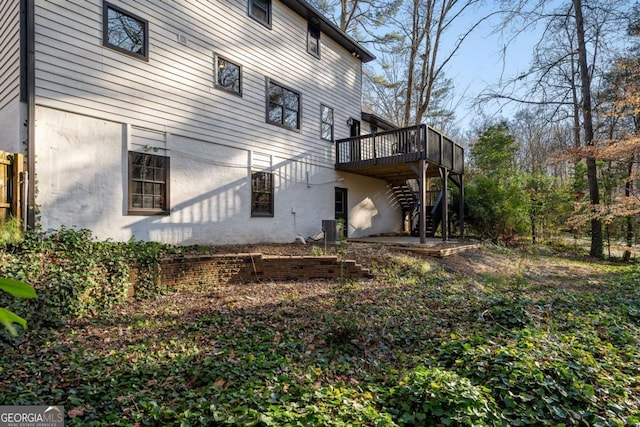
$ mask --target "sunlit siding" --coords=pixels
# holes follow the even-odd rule
[[[306,52],[307,21],[277,1],[273,1],[272,29],[268,29],[247,15],[247,1],[111,1],[116,5],[149,21],[149,62],[139,60],[102,46],[102,0],[69,0],[62,2],[39,2],[36,14],[37,104],[99,118],[246,149],[258,149],[282,158],[297,158],[317,165],[329,167],[333,165],[333,144],[320,139],[320,103],[327,105],[335,110],[335,138],[348,136],[347,117],[359,117],[361,96],[361,62],[323,33],[320,60]],[[301,131],[288,130],[266,123],[265,86],[266,77],[302,94]],[[213,57],[217,53],[243,67],[243,97],[238,97],[215,88],[213,83]],[[179,36],[186,36],[186,45],[179,42]]]
[[[19,0],[0,0],[0,149],[14,151],[18,145],[20,130],[19,104],[20,92],[20,14]]]

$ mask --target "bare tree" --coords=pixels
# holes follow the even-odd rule
[[[461,30],[456,29],[456,25],[467,15],[476,11],[474,7],[481,4],[481,0],[411,0],[405,3],[404,10],[392,21],[404,40],[403,48],[396,52],[406,58],[405,104],[402,125],[421,124],[432,112],[430,108],[435,95],[441,98],[443,94],[440,90],[452,84],[444,77],[444,70],[463,43],[480,24],[492,14],[480,17],[467,27]],[[445,37],[455,40],[450,46],[445,48],[443,41]]]
[[[511,12],[505,16],[501,29],[514,28],[514,38],[538,24],[542,24],[543,28],[541,39],[536,48],[535,60],[529,72],[513,77],[498,91],[488,91],[482,100],[496,99],[555,108],[555,121],[570,120],[573,125],[574,146],[592,147],[597,144],[598,136],[594,127],[594,103],[591,96],[595,84],[604,73],[609,53],[620,47],[618,38],[626,25],[622,25],[630,2],[625,0],[604,1],[600,0],[574,0],[560,4],[546,0],[533,3],[522,0],[514,1],[506,0]],[[592,156],[586,156],[588,190],[591,207],[591,243],[590,254],[595,257],[603,257],[602,221],[597,213],[600,202],[600,195],[596,159]],[[516,95],[518,86],[528,88],[522,95]]]
[[[359,42],[371,42],[380,38],[375,30],[385,23],[388,17],[395,15],[403,0],[310,0],[309,2],[321,12],[332,19],[343,31],[355,37]]]
[[[345,31],[361,42],[373,44],[379,53],[380,63],[365,68],[365,102],[371,110],[400,125],[406,126],[428,122],[444,126],[453,120],[453,109],[448,107],[448,100],[451,96],[453,84],[444,74],[444,70],[463,43],[477,26],[496,12],[476,19],[474,23],[460,30],[458,25],[466,16],[479,11],[474,7],[481,4],[481,0],[310,0],[313,5],[330,17]],[[445,49],[443,39],[453,40]]]
[[[572,143],[566,139],[567,127],[565,123],[553,121],[553,116],[555,109],[544,108],[543,106],[528,106],[516,112],[509,124],[510,129],[518,141],[520,147],[518,155],[519,168],[524,172],[531,174],[542,174],[563,180],[566,174],[566,162],[556,157],[562,152],[571,147]]]

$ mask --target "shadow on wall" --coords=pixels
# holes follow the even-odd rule
[[[151,59],[144,69],[121,59],[120,53],[102,49],[97,55],[94,47],[101,45],[98,31],[75,46],[80,54],[68,55],[64,43],[47,45],[48,54],[68,60],[68,66],[82,69],[82,86],[91,90],[74,92],[74,99],[49,84],[63,81],[72,86],[78,76],[55,64],[40,62],[42,74],[51,77],[40,81],[39,108],[59,109],[93,117],[97,114],[109,125],[125,123],[187,133],[192,131],[211,139],[228,139],[239,146],[277,147],[279,157],[288,157],[287,151],[301,155],[273,167],[276,180],[275,216],[271,218],[252,218],[250,212],[251,191],[248,165],[245,177],[226,180],[217,179],[218,167],[211,166],[202,179],[217,182],[210,189],[184,198],[176,198],[170,216],[137,217],[123,216],[122,185],[114,191],[114,183],[126,178],[126,161],[121,165],[123,155],[110,152],[119,164],[109,162],[99,155],[73,163],[61,153],[56,164],[39,164],[51,179],[64,181],[59,191],[48,191],[46,180],[42,179],[40,190],[46,192],[46,205],[47,227],[63,224],[102,230],[100,237],[116,237],[126,241],[126,232],[139,239],[188,244],[210,241],[238,241],[238,235],[243,234],[255,241],[292,240],[297,234],[312,235],[320,230],[320,218],[334,218],[333,189],[319,187],[309,188],[305,185],[306,173],[323,174],[326,170],[313,164],[331,158],[330,145],[318,141],[316,127],[319,121],[303,120],[301,136],[289,141],[285,131],[264,122],[264,110],[256,113],[250,100],[265,99],[265,77],[287,76],[283,82],[304,94],[321,89],[326,102],[339,94],[349,107],[336,110],[337,136],[345,133],[348,110],[360,103],[360,63],[327,39],[322,68],[318,70],[318,60],[303,49],[291,49],[290,33],[307,34],[307,19],[296,15],[265,33],[269,48],[265,49],[263,37],[244,37],[261,26],[247,16],[246,2],[204,2],[197,9],[173,1],[170,13],[148,15],[151,26],[163,35],[162,41],[152,46]],[[219,53],[243,64],[255,64],[256,73],[247,71],[243,78],[243,97],[230,98],[224,93],[214,93],[211,80],[212,53]],[[101,136],[84,128],[72,136],[83,136],[67,146],[85,153],[99,145],[105,150],[121,150],[121,146],[96,143]],[[54,21],[40,23],[59,38],[64,28],[70,32],[64,36],[79,38],[81,28],[60,27]],[[37,138],[38,149],[54,149],[56,144],[44,133]],[[64,17],[65,6],[51,2],[42,7]],[[145,5],[133,2],[128,8],[142,16],[147,16]],[[187,49],[175,39],[173,29],[187,36]],[[99,12],[86,24],[100,29]],[[224,26],[214,24],[214,20],[232,16]],[[60,127],[59,140],[68,137],[67,128]],[[280,64],[266,72],[262,64]],[[89,110],[85,105],[100,105],[102,109]],[[93,5],[94,11],[100,12],[101,5]],[[89,61],[94,56],[103,60]],[[190,171],[180,171],[185,177]]]
[[[46,228],[57,228],[60,224],[92,229],[97,237],[127,240],[132,236],[139,240],[156,241],[178,244],[285,242],[295,241],[296,236],[314,236],[322,231],[321,220],[334,219],[336,172],[332,169],[312,164],[318,154],[311,152],[283,161],[270,167],[274,174],[275,212],[274,217],[251,217],[251,168],[240,160],[245,150],[229,150],[223,161],[213,159],[219,154],[218,145],[202,142],[199,155],[169,149],[171,160],[171,198],[178,202],[171,207],[171,214],[167,216],[123,216],[123,202],[126,196],[127,164],[123,160],[127,154],[104,153],[100,167],[98,155],[80,155],[78,150],[71,150],[78,155],[69,159],[66,151],[50,154],[50,162],[64,164],[64,171],[60,174],[52,165],[44,185]],[[350,236],[363,236],[378,228],[376,222],[393,210],[383,180],[378,187],[370,179],[348,174],[350,180],[341,184],[353,188],[350,192],[356,205],[352,205],[350,221]],[[119,178],[114,180],[113,169],[119,170]],[[48,184],[57,191],[46,191]],[[70,141],[69,147],[74,147],[77,141]],[[64,180],[71,175],[76,180]]]
[[[146,216],[125,226],[136,239],[169,242],[179,244],[285,242],[294,241],[297,235],[309,236],[320,231],[320,216],[333,215],[333,188],[329,186],[306,186],[307,171],[313,174],[319,172],[321,168],[311,165],[307,158],[300,156],[292,160],[286,160],[271,167],[274,177],[275,212],[273,217],[251,217],[251,192],[250,167],[239,168],[235,179],[171,206],[171,216]],[[189,170],[177,171],[172,170],[172,187],[176,187],[174,176],[188,174]],[[209,166],[206,174],[215,175],[221,166]],[[177,162],[172,161],[172,169]]]

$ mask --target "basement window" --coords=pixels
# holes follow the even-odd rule
[[[274,217],[274,204],[273,181],[273,173],[267,172],[253,172],[251,178],[251,189],[252,193],[251,208],[251,217]]]
[[[167,157],[138,152],[129,152],[128,157],[128,215],[169,215],[169,158]]]

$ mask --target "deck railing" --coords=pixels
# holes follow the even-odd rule
[[[336,140],[336,168],[340,169],[406,162],[424,159],[459,174],[464,174],[464,149],[441,133],[426,125],[420,125],[343,139]]]

